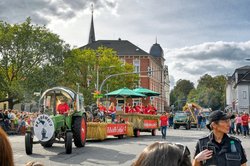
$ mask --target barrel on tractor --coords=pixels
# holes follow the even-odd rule
[[[28,155],[32,154],[33,148],[33,144],[40,144],[46,148],[51,147],[55,143],[61,143],[65,144],[65,149],[67,154],[72,153],[72,142],[74,141],[76,147],[85,147],[87,129],[86,116],[83,104],[83,95],[71,89],[64,87],[55,87],[45,91],[41,96],[39,103],[40,108],[39,113],[32,126],[26,131],[25,138],[25,150]],[[69,109],[66,113],[59,114],[58,110],[58,106],[61,98],[64,98],[66,104],[68,105]]]

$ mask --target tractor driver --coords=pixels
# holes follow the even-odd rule
[[[70,109],[67,103],[66,104],[66,99],[67,98],[63,97],[61,98],[60,99],[60,103],[57,107],[57,112],[58,110],[59,114],[63,114],[68,113],[69,108]]]

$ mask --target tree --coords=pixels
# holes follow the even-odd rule
[[[178,106],[180,110],[181,108],[185,103],[187,101],[189,92],[193,89],[194,89],[194,84],[188,80],[184,80],[180,79],[181,80],[178,80],[175,87],[174,87],[172,96],[177,100],[175,101],[174,101],[175,102],[170,104],[173,105],[178,102]],[[171,101],[173,102],[172,100]]]
[[[200,102],[199,104],[204,107],[209,107],[213,109],[213,110],[218,109],[224,109],[225,105],[225,94],[226,84],[226,80],[225,76],[221,75],[220,75],[213,77],[207,74],[206,74],[200,78],[198,82],[196,99],[197,98],[198,98]]]
[[[198,81],[198,85],[197,88],[199,89],[201,87],[213,88],[214,82],[213,77],[208,74],[203,75]]]
[[[0,22],[0,71],[3,81],[0,87],[4,97],[4,98],[9,97],[9,107],[12,108],[14,104],[19,102],[23,100],[25,93],[32,91],[36,87],[32,87],[27,83],[30,78],[34,78],[37,74],[37,70],[42,69],[46,65],[54,66],[54,65],[58,66],[62,65],[63,59],[65,55],[69,50],[69,46],[64,43],[59,37],[59,36],[50,32],[45,26],[32,25],[29,17],[24,23],[11,25],[6,22]]]
[[[72,50],[71,54],[65,59],[64,66],[64,79],[62,82],[63,85],[76,89],[76,83],[80,83],[80,90],[83,94],[85,98],[85,104],[90,104],[94,102],[93,94],[97,89],[96,84],[97,86],[97,73],[99,76],[99,87],[103,80],[109,75],[118,73],[129,72],[133,72],[133,67],[131,64],[127,64],[123,65],[116,53],[116,52],[109,48],[100,47],[96,50],[90,49],[79,50],[81,49],[76,49]],[[118,76],[108,80],[103,88],[102,93],[106,93],[106,92],[115,90],[116,89],[124,87],[133,88],[138,80],[138,76],[134,75],[128,75],[124,76]]]

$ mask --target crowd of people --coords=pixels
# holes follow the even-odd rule
[[[121,109],[124,113],[137,114],[146,114],[155,115],[157,114],[157,110],[155,106],[150,104],[146,105],[148,106],[143,106],[142,104],[138,104],[133,106],[132,107],[130,103],[125,103],[121,108]],[[114,103],[115,102],[111,102],[109,106],[109,107],[106,108],[100,101],[98,104],[99,113],[99,117],[101,118],[105,116],[110,116],[112,120],[112,122],[114,122],[116,118],[116,107]]]
[[[0,125],[3,129],[5,132],[15,134],[25,134],[25,132],[26,128],[34,123],[35,120],[37,116],[37,114],[35,113],[30,114],[29,112],[24,112],[26,111],[21,112],[17,110],[12,109],[4,110],[0,109]]]
[[[245,112],[237,114],[232,114],[231,123],[229,134],[232,134],[243,135],[245,138],[248,134],[249,136],[249,124],[248,126],[249,120],[249,114]]]
[[[145,106],[144,107],[142,103],[138,104],[134,104],[134,107],[133,105],[132,107],[130,103],[126,103],[121,107],[121,110],[125,111],[123,112],[125,113],[130,113],[147,114],[155,115],[157,114],[157,110],[155,106],[150,104],[149,104]],[[108,110],[101,102],[99,103],[98,104],[99,110],[102,112],[107,113],[111,113],[116,112],[116,107],[114,103],[115,102],[111,102],[110,107],[109,105]]]

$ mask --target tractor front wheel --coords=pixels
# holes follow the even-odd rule
[[[32,154],[33,144],[33,137],[31,133],[26,133],[25,136],[25,146],[26,154],[28,155]]]
[[[54,136],[48,141],[46,142],[41,142],[41,145],[44,147],[52,147],[53,144],[55,139]]]
[[[73,125],[73,133],[74,143],[76,147],[84,147],[86,142],[87,127],[86,118],[84,115],[82,117],[78,116],[80,117],[75,117]]]
[[[66,132],[65,143],[66,154],[71,154],[72,152],[72,132]]]

